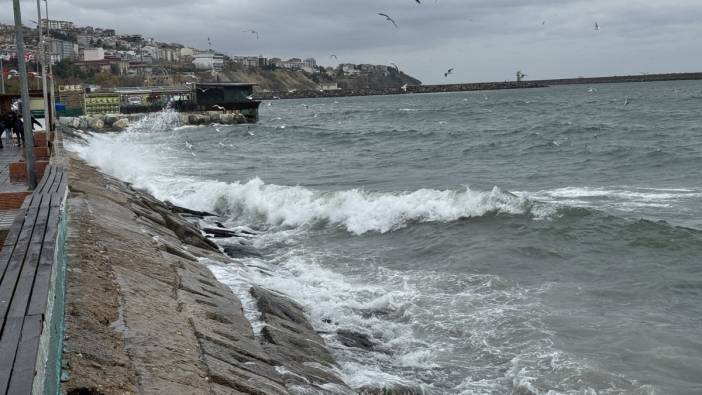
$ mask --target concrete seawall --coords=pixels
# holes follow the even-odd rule
[[[336,362],[308,321],[302,308],[284,295],[260,288],[252,289],[265,325],[262,337],[255,336],[238,298],[225,286],[219,282],[201,261],[207,258],[229,265],[238,265],[237,261],[223,255],[217,246],[185,218],[207,214],[190,212],[164,203],[96,170],[78,159],[71,158],[69,170],[69,194],[67,208],[69,222],[66,321],[63,365],[65,373],[62,389],[69,394],[227,394],[354,393],[335,373]]]

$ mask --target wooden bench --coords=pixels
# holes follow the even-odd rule
[[[40,361],[40,340],[47,327],[48,306],[53,305],[51,300],[52,278],[53,272],[56,268],[55,255],[60,224],[67,188],[67,175],[62,165],[50,165],[34,192],[27,197],[8,233],[3,247],[0,251],[0,394],[31,394],[38,368],[48,361]]]

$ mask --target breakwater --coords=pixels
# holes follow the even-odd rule
[[[313,90],[298,90],[286,92],[259,92],[254,95],[257,100],[262,100],[337,97],[394,95],[417,93],[439,93],[472,91],[541,88],[559,85],[620,83],[670,81],[693,80],[702,80],[702,73],[671,73],[667,74],[649,74],[600,77],[584,77],[525,81],[519,82],[514,81],[431,85],[407,86],[406,88],[360,89],[343,89],[327,91]]]
[[[673,81],[692,80],[702,80],[702,73],[670,73],[666,74],[648,74],[619,76],[597,77],[584,77],[560,79],[539,80],[531,81],[535,83],[549,86],[583,84],[597,84],[620,83],[647,82]]]
[[[396,95],[414,93],[434,93],[491,90],[519,89],[532,88],[540,88],[547,87],[547,85],[533,82],[488,82],[486,83],[471,83],[459,84],[407,86],[406,89],[400,88],[390,88],[376,89],[372,88],[364,89],[343,89],[326,91],[314,90],[300,90],[285,92],[259,92],[254,95],[257,100],[291,99],[306,98],[312,98],[360,96],[371,96]]]

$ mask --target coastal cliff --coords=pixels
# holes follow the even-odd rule
[[[237,265],[236,261],[222,254],[219,248],[188,220],[208,215],[166,204],[118,180],[103,174],[78,159],[72,158],[70,164],[68,211],[69,222],[66,327],[63,362],[63,390],[69,394],[123,394],[136,393],[199,394],[226,394],[353,393],[335,372],[336,363],[322,339],[308,322],[302,307],[285,296],[262,288],[252,288],[251,293],[257,303],[264,326],[260,335],[255,335],[239,300],[230,289],[217,281],[204,262],[215,261],[225,265]]]

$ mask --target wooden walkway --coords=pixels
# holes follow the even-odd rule
[[[56,278],[56,267],[55,256],[62,212],[67,190],[67,175],[62,165],[50,165],[35,191],[25,199],[10,228],[3,247],[0,251],[0,394],[31,394],[38,372],[47,361],[41,361],[40,341],[48,330],[47,318],[51,316],[52,296],[52,279]]]

